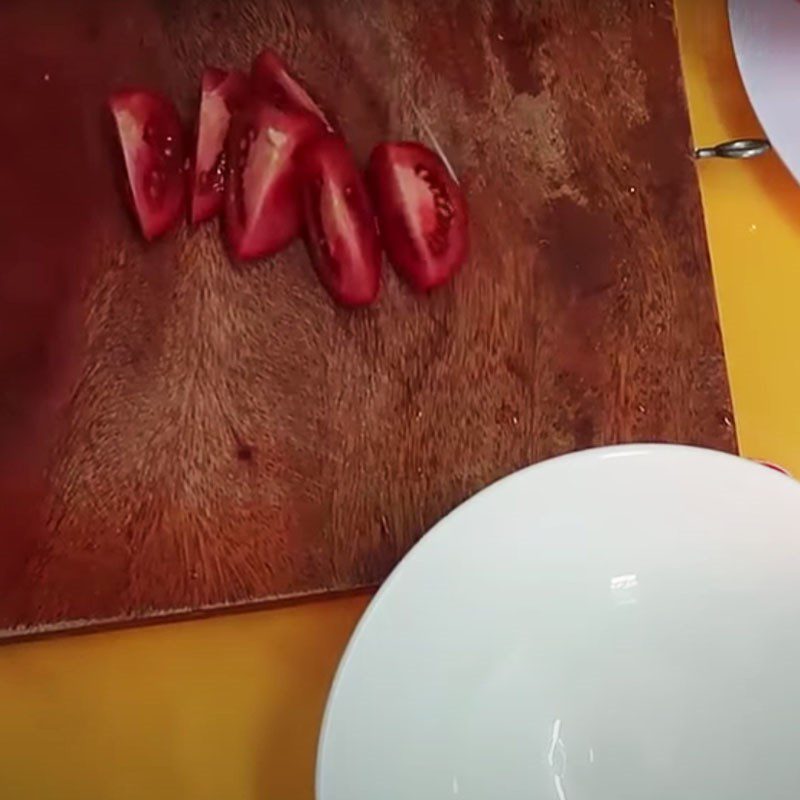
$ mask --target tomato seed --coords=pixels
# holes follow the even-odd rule
[[[155,202],[159,200],[163,193],[165,176],[164,173],[157,169],[153,169],[148,175],[146,183],[146,190],[151,200]]]

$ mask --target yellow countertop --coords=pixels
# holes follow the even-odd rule
[[[341,651],[368,598],[359,597],[203,620],[0,647],[0,798],[41,800],[160,800],[310,800],[313,796],[313,769],[317,732],[325,696]],[[792,312],[800,291],[800,190],[774,155],[748,162],[708,161],[698,165],[741,448],[745,455],[776,461],[800,475],[800,372],[796,345],[800,340],[800,315]],[[676,0],[684,69],[696,144],[706,144],[762,133],[747,103],[732,55],[723,0]]]

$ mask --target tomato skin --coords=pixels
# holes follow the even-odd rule
[[[430,149],[417,142],[386,142],[375,146],[370,157],[368,169],[369,184],[375,201],[382,240],[390,262],[403,279],[417,292],[428,291],[447,282],[463,265],[469,252],[468,213],[466,199],[460,186],[453,178],[441,158]]]
[[[110,96],[108,103],[115,122],[124,160],[130,193],[129,198],[145,239],[151,240],[161,235],[176,224],[182,215],[185,192],[184,151],[184,134],[183,127],[173,104],[160,94],[148,90],[132,88],[118,91]]]
[[[352,307],[369,305],[377,299],[380,287],[381,249],[373,207],[362,175],[347,144],[341,137],[329,134],[304,147],[298,157],[302,188],[302,196],[307,246],[313,263],[323,285],[338,303]]]
[[[296,155],[302,146],[324,134],[325,128],[318,118],[302,111],[282,111],[258,98],[251,98],[242,110],[234,117],[229,129],[226,145],[228,166],[224,203],[224,229],[230,251],[237,259],[249,259],[268,256],[280,251],[302,232],[302,216]]]
[[[198,118],[196,147],[190,178],[190,221],[196,224],[216,216],[221,210],[223,203],[225,176],[227,171],[225,141],[232,117],[244,104],[248,90],[248,81],[244,74],[238,71],[229,72],[211,67],[205,70],[202,77],[200,109]]]
[[[265,49],[254,60],[251,71],[251,83],[254,93],[278,109],[284,111],[303,110],[318,117],[329,131],[333,130],[332,126],[322,110],[303,87],[291,74],[282,59],[271,49]]]

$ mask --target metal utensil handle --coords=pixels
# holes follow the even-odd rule
[[[769,141],[762,139],[739,139],[724,142],[712,147],[704,147],[695,149],[694,154],[696,159],[715,157],[741,159],[751,158],[762,155],[772,149]]]

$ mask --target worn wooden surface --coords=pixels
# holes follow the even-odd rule
[[[577,448],[634,440],[669,440],[733,450],[734,437],[670,4],[632,0],[467,0],[432,4],[421,0],[268,2],[264,0],[6,2],[0,6],[0,64],[6,77],[0,124],[2,213],[0,228],[0,629],[10,633],[119,621],[378,583],[426,528],[468,495],[521,465]],[[272,260],[233,269],[213,225],[183,231],[145,247],[122,208],[103,120],[103,98],[119,84],[140,83],[169,92],[190,120],[203,64],[244,66],[264,44],[279,50],[339,123],[362,161],[381,138],[421,138],[428,125],[462,177],[472,210],[473,256],[453,286],[424,298],[412,297],[387,270],[381,304],[363,314],[337,310],[320,288],[299,243]]]

